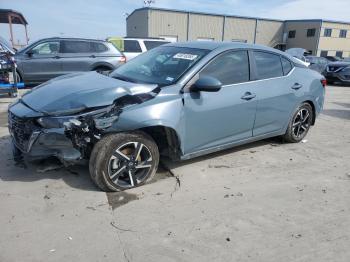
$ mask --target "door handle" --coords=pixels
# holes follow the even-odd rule
[[[91,55],[90,58],[96,58],[96,56],[95,55]]]
[[[52,58],[56,59],[60,59],[60,56],[55,56]]]
[[[298,89],[302,88],[302,85],[298,83],[295,83],[291,88],[295,90],[299,90]]]
[[[241,99],[246,100],[247,100],[247,101],[252,99],[256,97],[256,94],[250,93],[251,92],[246,92],[241,98]]]

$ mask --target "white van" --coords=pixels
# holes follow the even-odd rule
[[[170,43],[170,42],[162,38],[128,38],[130,37],[121,38],[111,37],[106,40],[112,43],[125,55],[126,59],[126,61],[128,61],[136,56],[149,50],[164,44]]]

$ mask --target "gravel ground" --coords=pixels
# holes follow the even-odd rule
[[[167,167],[160,170],[154,183],[122,193],[102,193],[90,182],[87,166],[76,166],[68,169],[62,168],[54,161],[16,166],[12,159],[6,121],[6,108],[10,99],[0,98],[0,220],[1,225],[0,246],[0,261],[166,261],[294,261],[333,261],[350,261],[350,121],[350,87],[328,86],[325,110],[306,138],[305,143],[293,144],[283,144],[277,139],[265,140],[181,163],[162,163]]]

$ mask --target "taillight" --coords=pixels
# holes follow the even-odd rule
[[[326,87],[327,85],[327,80],[325,79],[321,79],[321,83],[323,87]]]
[[[123,56],[121,57],[120,58],[120,62],[125,63],[126,63],[126,58],[127,57]]]

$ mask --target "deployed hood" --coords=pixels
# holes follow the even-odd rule
[[[22,97],[22,101],[28,106],[36,111],[51,115],[67,115],[77,113],[89,108],[107,106],[112,104],[118,98],[128,95],[135,95],[148,93],[157,88],[157,85],[131,83],[112,78],[95,72],[89,72],[85,73],[79,73],[62,76],[51,80],[36,87]]]

